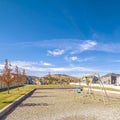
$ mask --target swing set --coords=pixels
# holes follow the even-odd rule
[[[82,76],[80,79],[79,84],[79,88],[76,88],[75,91],[76,94],[80,94],[83,93],[83,97],[86,99],[88,97],[93,96],[93,97],[95,100],[94,89],[92,89],[92,84],[97,83],[95,82],[99,83],[101,92],[102,94],[102,100],[105,105],[106,103],[105,99],[106,101],[106,97],[108,101],[109,98],[107,94],[106,90],[102,81],[100,77],[99,73],[92,73],[94,74],[86,75]],[[83,89],[82,85],[80,85],[80,82],[84,81],[85,81],[87,86],[88,87],[84,89],[87,89],[83,92],[82,93]],[[86,101],[85,99],[84,101]]]

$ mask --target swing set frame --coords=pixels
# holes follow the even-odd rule
[[[93,90],[92,85],[93,84],[95,83],[92,83],[96,81],[93,79],[98,78],[95,80],[99,83],[101,92],[102,94],[102,100],[105,106],[106,102],[106,100],[110,99],[109,98],[109,97],[103,83],[100,77],[99,73],[95,72],[95,73],[89,75],[85,75],[81,77],[79,82],[79,85],[80,89],[82,85],[80,85],[81,82],[84,81],[85,81],[87,86],[87,90],[85,91],[83,91],[83,97],[86,99],[83,101],[86,101],[87,97],[88,97],[92,96],[95,100],[94,88]],[[83,89],[82,87],[82,90],[77,88],[76,89],[76,93],[79,94],[81,93]]]

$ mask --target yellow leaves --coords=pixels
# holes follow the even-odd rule
[[[4,85],[5,83],[8,88],[11,84],[12,84],[16,82],[17,84],[16,85],[19,83],[24,83],[22,82],[26,80],[25,69],[22,74],[21,72],[20,74],[19,68],[18,70],[18,66],[16,66],[15,70],[15,74],[11,74],[12,68],[11,70],[11,65],[9,65],[9,63],[7,59],[5,61],[3,72],[0,77],[0,81],[4,83]]]

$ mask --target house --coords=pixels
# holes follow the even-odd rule
[[[26,84],[32,84],[33,83],[32,78],[31,76],[27,76],[26,80]]]
[[[117,85],[119,85],[120,87],[120,76],[118,76],[117,79]]]
[[[110,73],[108,74],[107,74],[101,77],[101,79],[105,85],[106,84],[119,85],[120,85],[120,74]]]

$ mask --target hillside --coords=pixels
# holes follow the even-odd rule
[[[101,77],[105,77],[114,76],[120,76],[120,74],[113,73],[109,73]]]
[[[76,77],[71,76],[63,74],[48,74],[40,78],[40,82],[44,84],[69,84],[71,82],[76,82],[80,80]]]

